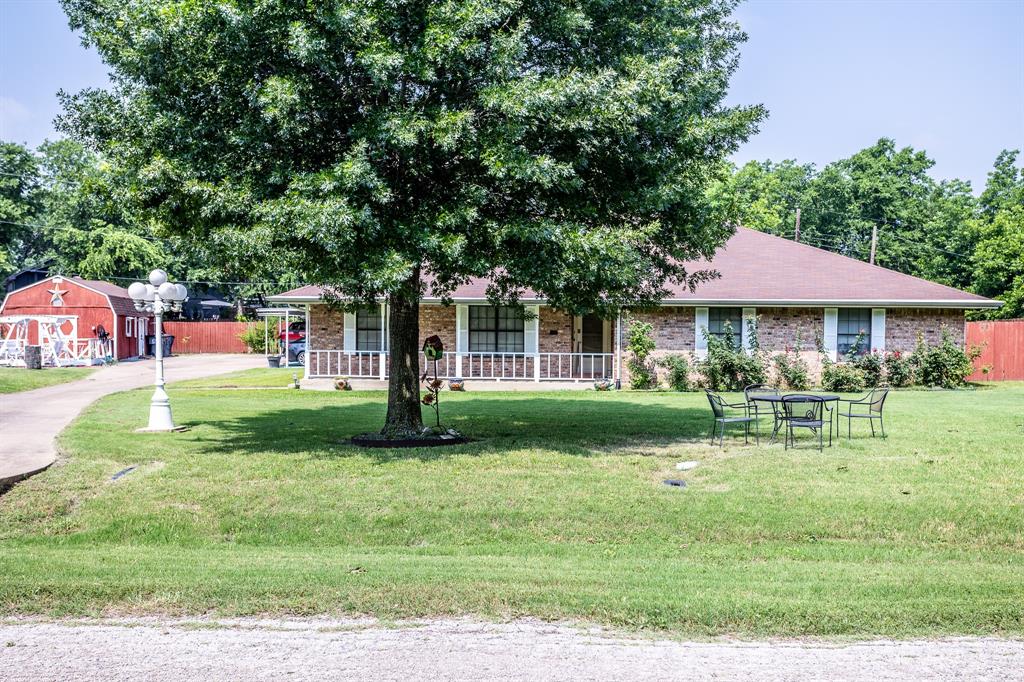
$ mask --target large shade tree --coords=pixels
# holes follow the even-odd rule
[[[764,111],[758,106],[725,106],[724,99],[744,35],[730,18],[733,0],[323,0],[239,0],[216,2],[157,0],[62,0],[72,23],[112,69],[113,88],[66,96],[64,126],[134,173],[133,201],[163,230],[201,240],[226,261],[269,260],[354,302],[385,298],[390,307],[391,372],[385,434],[403,435],[421,430],[418,383],[418,301],[425,288],[446,300],[457,285],[476,275],[491,278],[490,298],[513,303],[527,286],[561,309],[609,313],[620,305],[653,302],[669,280],[692,284],[702,273],[685,272],[678,262],[712,254],[731,230],[705,191],[731,152],[753,132]]]

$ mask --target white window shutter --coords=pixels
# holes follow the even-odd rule
[[[380,303],[381,315],[381,348],[383,352],[387,352],[388,348],[389,308],[385,301]]]
[[[469,351],[469,341],[468,320],[469,316],[468,309],[468,305],[456,305],[456,325],[457,329],[456,340],[456,353],[465,353]]]
[[[837,356],[838,340],[838,308],[824,308],[824,315],[823,344],[826,352],[832,360],[836,360]]]
[[[741,342],[743,350],[747,351],[751,351],[750,325],[756,325],[756,308],[742,308],[742,319]]]
[[[526,312],[532,316],[524,320],[524,352],[527,354],[534,354],[538,352],[539,310],[539,305],[525,306]]]
[[[704,333],[708,326],[709,322],[709,309],[706,307],[697,307],[695,310],[695,339],[694,344],[695,352],[698,357],[704,357],[707,353],[707,340]]]
[[[885,352],[885,332],[886,310],[883,308],[872,309],[871,326],[871,351]]]
[[[355,313],[346,311],[343,315],[343,350],[350,352],[356,350],[356,317]]]

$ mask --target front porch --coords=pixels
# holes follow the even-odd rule
[[[429,362],[421,355],[419,362],[419,374],[427,373],[446,379],[486,380],[491,381],[560,381],[573,383],[615,378],[615,355],[611,353],[563,353],[559,352],[525,353],[513,353],[445,352],[442,359],[436,362]],[[308,350],[306,356],[306,377],[311,379],[343,376],[356,379],[373,379],[384,381],[389,377],[389,354],[385,352],[330,350]]]

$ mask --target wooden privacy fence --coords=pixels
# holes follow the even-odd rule
[[[966,347],[978,346],[982,348],[981,355],[974,361],[975,371],[968,379],[973,380],[1024,380],[1024,319],[968,322],[966,326]]]
[[[237,337],[254,323],[233,321],[168,321],[163,324],[164,333],[175,336],[172,352],[176,354],[219,353],[247,353],[249,348]]]

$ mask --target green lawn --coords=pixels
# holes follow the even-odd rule
[[[175,417],[192,430],[181,434],[141,435],[132,432],[147,418],[148,390],[118,394],[99,402],[61,438],[69,461],[18,485],[0,499],[0,609],[7,614],[196,613],[369,613],[384,617],[464,614],[575,619],[689,635],[853,635],[1024,634],[1024,385],[957,392],[900,391],[889,398],[890,439],[857,438],[826,451],[744,446],[734,438],[723,450],[706,446],[708,404],[699,394],[562,392],[443,394],[443,410],[448,422],[479,440],[450,449],[364,451],[343,444],[352,435],[379,427],[385,407],[382,393],[171,389]],[[680,474],[673,465],[684,458],[701,460],[700,468]],[[666,487],[663,478],[685,477],[687,489]],[[138,467],[114,482],[110,476],[130,466]]]
[[[89,367],[47,368],[40,370],[29,370],[18,367],[0,367],[0,394],[7,394],[21,392],[58,384],[74,381],[86,377],[96,369]]]
[[[179,388],[284,388],[293,382],[293,376],[297,375],[301,382],[303,371],[302,366],[292,368],[263,368],[240,371],[180,382],[174,385]]]

